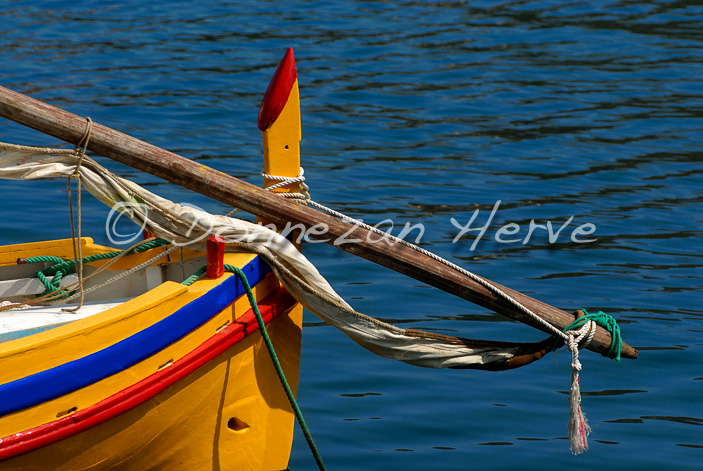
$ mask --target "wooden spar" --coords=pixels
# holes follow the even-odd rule
[[[543,331],[552,333],[547,329],[483,286],[458,272],[408,247],[398,244],[374,243],[381,237],[303,205],[292,202],[221,172],[94,122],[88,149],[99,154],[279,224],[301,224],[306,228],[327,226],[327,232],[315,237],[357,255]],[[80,141],[86,126],[86,119],[0,86],[0,116],[74,144]],[[503,286],[491,282],[551,324],[562,329],[574,320],[574,316],[562,310]],[[603,354],[609,350],[611,338],[607,331],[599,327],[587,349]],[[635,359],[638,355],[637,350],[623,342],[621,357]],[[354,239],[354,243],[335,243],[335,241]]]

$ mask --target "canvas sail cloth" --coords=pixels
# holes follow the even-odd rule
[[[138,185],[115,175],[85,156],[79,168],[82,183],[89,192],[106,205],[120,211],[142,227],[160,237],[174,243],[202,247],[210,235],[219,235],[227,241],[229,250],[244,250],[256,253],[267,261],[288,291],[304,306],[324,321],[340,330],[359,344],[378,355],[418,366],[436,368],[471,368],[491,370],[501,370],[522,366],[544,356],[555,343],[552,338],[536,343],[499,342],[465,339],[411,329],[403,329],[357,312],[339,296],[314,266],[286,238],[263,226],[246,221],[208,213],[198,209],[180,205],[151,193]],[[22,180],[48,179],[75,175],[79,157],[72,154],[48,154],[45,149],[25,149],[21,150],[0,148],[0,178]]]

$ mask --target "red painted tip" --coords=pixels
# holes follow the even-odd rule
[[[288,49],[278,66],[264,95],[258,114],[257,124],[260,130],[264,131],[273,124],[283,110],[297,77],[294,55],[292,47]]]

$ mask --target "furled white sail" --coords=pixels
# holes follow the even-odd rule
[[[77,155],[65,153],[50,154],[43,149],[0,148],[0,178],[7,179],[29,180],[68,177],[79,171],[83,184],[89,192],[106,205],[121,212],[142,227],[162,238],[177,244],[202,246],[210,235],[219,235],[227,241],[229,249],[250,251],[259,254],[268,262],[288,291],[302,304],[321,319],[339,329],[355,341],[376,354],[418,366],[437,368],[476,368],[494,370],[518,367],[540,358],[551,349],[554,342],[550,339],[537,343],[516,343],[473,340],[396,327],[356,311],[339,296],[311,262],[287,239],[266,227],[243,220],[213,214],[191,207],[183,206],[158,196],[134,183],[113,174],[85,156],[79,167]]]

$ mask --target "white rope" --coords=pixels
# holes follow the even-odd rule
[[[14,303],[8,300],[4,301],[0,301],[0,311],[6,311],[23,310],[29,308],[30,306],[26,304],[20,303]]]
[[[301,166],[298,176],[294,177],[286,177],[271,175],[261,172],[261,176],[265,179],[279,182],[279,183],[263,188],[267,191],[272,191],[285,198],[292,199],[305,204],[312,202],[309,192],[309,186],[305,183],[304,170]],[[293,192],[283,193],[273,191],[295,183],[300,183],[301,192]]]
[[[73,154],[78,155],[76,149],[65,149],[57,148],[41,147],[18,145],[4,142],[0,142],[0,149],[3,149],[17,151],[27,151],[40,153],[49,155],[56,154]]]
[[[302,189],[301,193],[277,193],[278,195],[295,200],[321,210],[329,214],[408,247],[443,264],[468,277],[491,291],[514,306],[551,332],[562,339],[572,355],[571,370],[569,437],[571,450],[575,454],[580,454],[588,449],[587,436],[591,431],[580,405],[581,401],[579,374],[582,368],[579,358],[579,348],[585,348],[591,341],[596,331],[596,324],[589,320],[577,331],[572,331],[563,332],[537,315],[527,307],[487,280],[440,256],[423,248],[355,219],[312,200],[308,191],[309,187],[305,184],[304,170],[301,166],[299,174],[295,177],[287,177],[272,175],[261,172],[262,177],[266,179],[280,182],[265,189],[271,191],[295,183],[300,183]]]
[[[310,196],[308,192],[309,188],[307,184],[305,184],[304,170],[301,166],[299,175],[295,177],[286,177],[271,175],[261,172],[261,176],[265,179],[280,182],[273,185],[263,188],[267,191],[271,191],[283,197],[297,201],[304,204],[311,202]],[[301,192],[292,192],[285,193],[273,191],[295,183],[299,183],[301,188]],[[238,208],[234,208],[226,214],[227,217],[231,217],[240,211]]]
[[[277,193],[281,196],[296,199],[305,199],[307,204],[367,230],[383,236],[419,252],[459,272],[492,291],[500,297],[506,300],[539,323],[567,342],[570,335],[564,333],[537,315],[521,303],[485,279],[449,261],[434,253],[360,221],[309,199],[308,186],[304,185],[304,193]],[[297,177],[285,177],[268,175],[262,172],[264,178],[281,182],[265,189],[270,190],[291,184],[305,181],[303,167]]]

